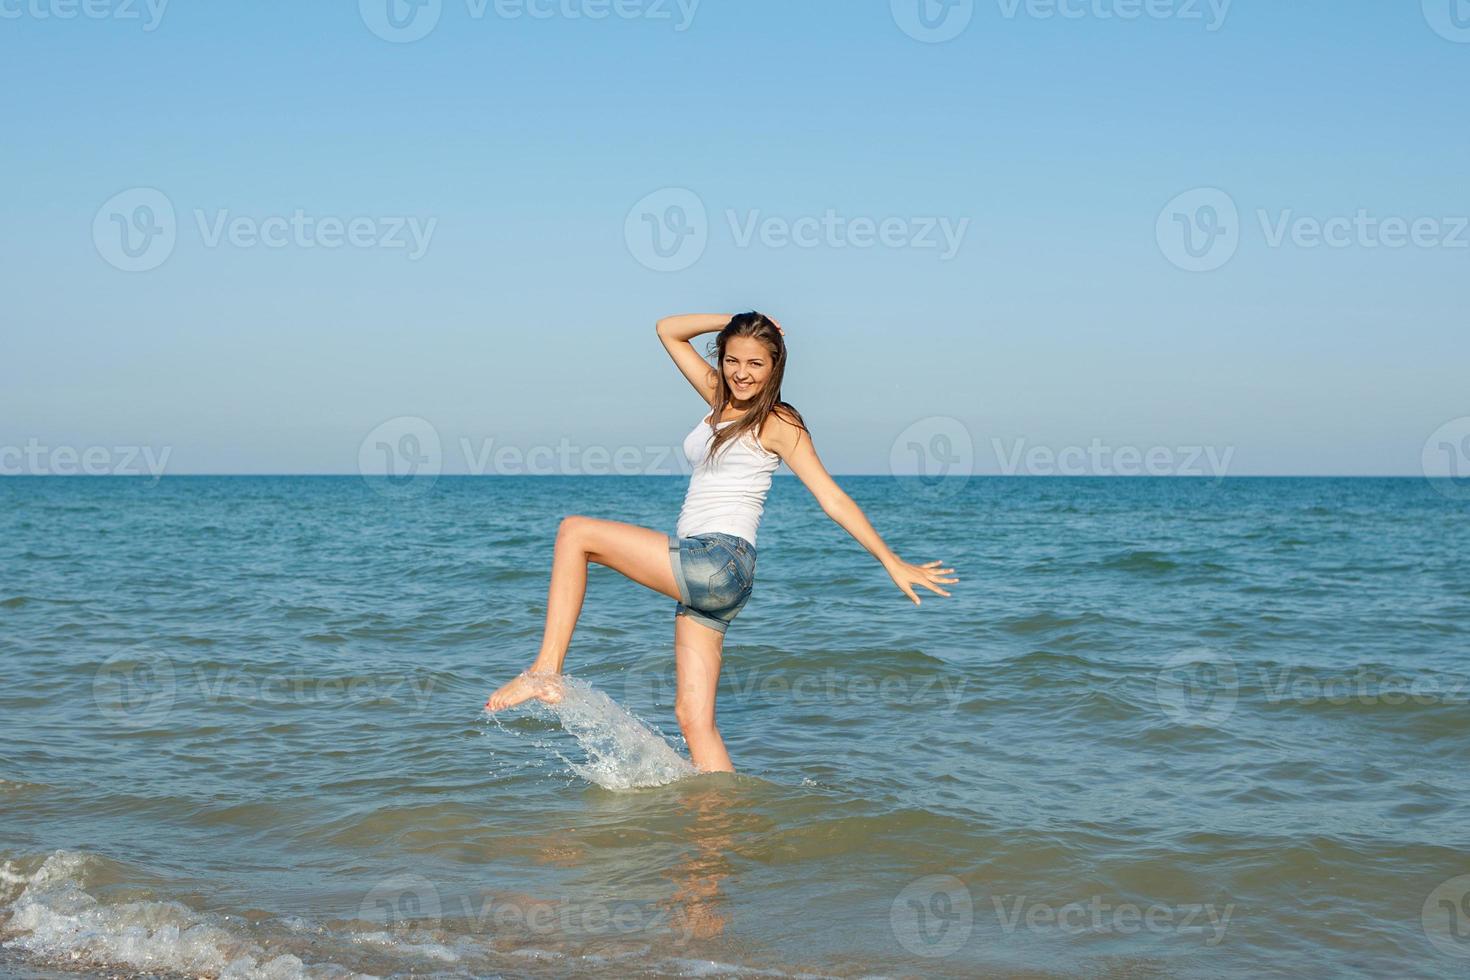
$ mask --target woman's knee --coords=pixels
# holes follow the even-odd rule
[[[581,541],[585,536],[586,531],[590,524],[592,519],[582,515],[568,515],[563,518],[559,524],[557,538],[558,542],[565,542]]]

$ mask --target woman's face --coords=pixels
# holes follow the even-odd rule
[[[771,353],[763,343],[748,337],[734,337],[727,342],[722,367],[724,377],[736,403],[746,403],[759,393],[769,378],[771,371]]]

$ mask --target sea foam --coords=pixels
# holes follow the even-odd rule
[[[309,964],[291,953],[273,953],[217,917],[200,914],[177,902],[145,901],[103,904],[83,889],[93,856],[79,852],[58,849],[27,876],[7,861],[0,896],[8,902],[10,915],[0,936],[0,947],[71,964],[158,971],[235,980],[365,980],[369,977],[333,963]]]

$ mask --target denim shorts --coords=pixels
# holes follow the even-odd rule
[[[671,561],[681,600],[676,607],[675,616],[683,615],[723,633],[748,600],[753,588],[756,559],[756,547],[741,537],[721,532],[709,532],[682,538],[668,535]]]

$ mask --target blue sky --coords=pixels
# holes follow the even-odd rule
[[[386,0],[232,4],[130,0],[0,0],[3,164],[0,448],[166,448],[169,473],[353,473],[374,430],[431,425],[445,472],[472,472],[484,447],[625,449],[677,445],[702,408],[658,345],[652,323],[670,312],[766,309],[786,324],[792,357],[784,393],[809,419],[820,454],[835,473],[888,473],[910,444],[951,446],[962,471],[1048,473],[1047,453],[1168,451],[1165,471],[1186,473],[1189,451],[1211,448],[1232,474],[1416,474],[1435,430],[1470,439],[1466,294],[1470,276],[1464,87],[1470,75],[1470,3],[1232,2],[1200,0],[998,0],[929,8],[929,23],[962,31],[942,43],[911,36],[916,1],[443,0],[399,21],[427,34],[409,42],[384,40]],[[120,251],[123,227],[164,229],[156,194],[173,210],[172,235],[131,238],[139,259]],[[1335,229],[1338,245],[1318,243],[1313,222]]]

